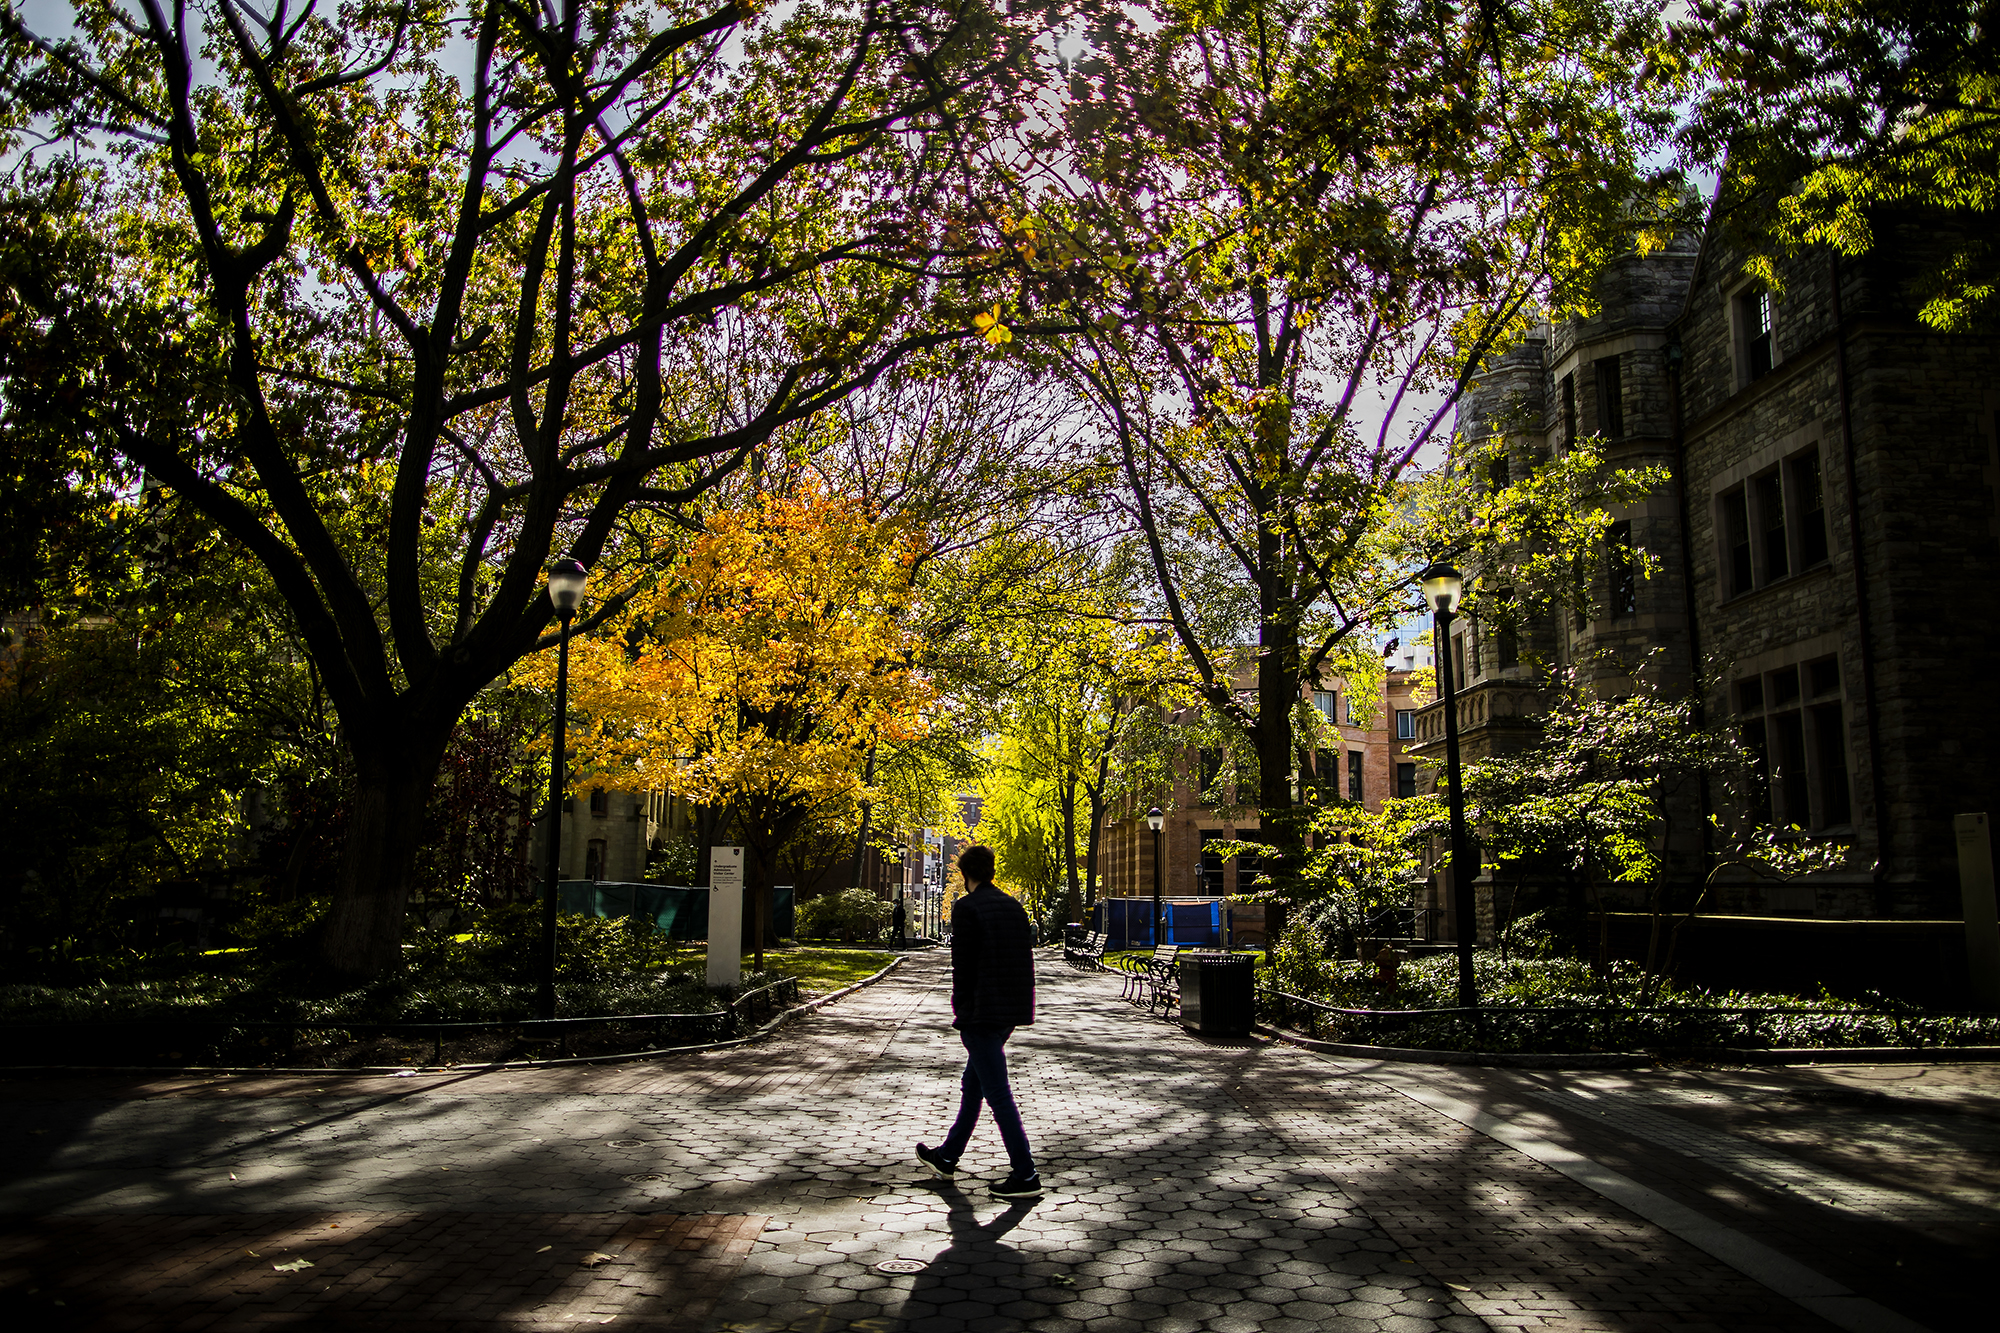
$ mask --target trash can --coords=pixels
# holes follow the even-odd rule
[[[1219,1036],[1247,1036],[1254,1021],[1254,956],[1220,953],[1199,953],[1180,960],[1180,1021],[1185,1029],[1202,1035]]]

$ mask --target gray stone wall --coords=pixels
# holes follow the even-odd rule
[[[1741,709],[1740,682],[1811,659],[1836,658],[1854,819],[1822,831],[1853,842],[1851,864],[1788,909],[1830,915],[1953,915],[1956,910],[1956,862],[1950,815],[2000,805],[1989,756],[1996,738],[1991,684],[2000,678],[2000,652],[1995,649],[1996,574],[1994,422],[2000,403],[2000,345],[1989,339],[1938,336],[1916,324],[1903,282],[1925,243],[1921,231],[1904,231],[1878,256],[1839,264],[1848,380],[1844,414],[1832,313],[1835,264],[1828,255],[1808,255],[1784,267],[1784,295],[1774,303],[1777,365],[1759,380],[1746,380],[1733,325],[1740,256],[1723,244],[1712,244],[1677,330],[1687,353],[1684,383],[1694,603],[1705,651],[1714,665],[1709,702],[1719,717]],[[1828,561],[1732,592],[1719,528],[1720,496],[1815,448],[1823,477],[1829,544]],[[1769,895],[1746,890],[1731,899],[1755,911]],[[1874,662],[1872,699],[1863,668],[1864,633]]]
[[[1954,812],[2000,808],[1991,754],[2000,737],[1993,696],[2000,664],[2000,339],[1934,335],[1915,321],[1908,279],[1940,242],[1921,222],[1883,228],[1877,253],[1858,263],[1815,252],[1785,262],[1772,304],[1772,367],[1751,374],[1742,255],[1720,232],[1651,257],[1622,259],[1605,272],[1593,316],[1550,326],[1504,356],[1470,389],[1458,419],[1462,439],[1480,443],[1524,416],[1540,427],[1509,435],[1521,457],[1565,445],[1561,380],[1571,379],[1578,435],[1599,426],[1597,362],[1617,358],[1623,433],[1610,444],[1619,465],[1667,468],[1674,480],[1626,512],[1635,542],[1658,562],[1654,577],[1639,583],[1634,613],[1609,610],[1601,577],[1583,625],[1566,615],[1525,635],[1521,651],[1559,665],[1592,664],[1601,689],[1617,690],[1620,671],[1652,653],[1669,687],[1699,688],[1709,719],[1743,723],[1741,685],[1816,662],[1833,664],[1830,688],[1804,703],[1840,706],[1838,735],[1852,802],[1846,822],[1819,819],[1812,832],[1852,843],[1849,865],[1803,886],[1725,885],[1715,905],[1725,910],[1835,916],[1956,914]],[[1534,733],[1526,672],[1500,673],[1487,643],[1460,713],[1468,759],[1529,743]],[[1721,520],[1726,496],[1742,493],[1755,529],[1753,486],[1775,474],[1786,516],[1784,574],[1763,568],[1749,591],[1733,588]],[[1669,849],[1694,874],[1704,810],[1732,811],[1733,792],[1686,795]],[[1818,456],[1827,555],[1812,561],[1802,543],[1804,501],[1789,467]],[[1435,704],[1420,719],[1422,752],[1441,751]],[[1835,274],[1846,337],[1835,339]],[[1847,368],[1843,397],[1837,355],[1844,345]],[[1680,353],[1677,387],[1669,351]]]

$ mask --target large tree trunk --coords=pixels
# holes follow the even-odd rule
[[[1288,584],[1271,571],[1278,563],[1279,543],[1266,532],[1265,575],[1260,582],[1261,618],[1257,680],[1257,728],[1259,832],[1268,847],[1263,874],[1273,886],[1297,874],[1303,861],[1304,831],[1292,795],[1291,771],[1294,755],[1293,709],[1300,695],[1298,628]]]
[[[400,964],[406,913],[427,806],[456,714],[440,723],[413,723],[406,718],[382,730],[396,733],[391,737],[352,741],[355,766],[353,797],[330,910],[323,929],[320,951],[322,961],[336,976],[351,979],[374,977]]]
[[[1076,851],[1076,783],[1072,780],[1064,780],[1060,804],[1062,816],[1063,840],[1062,864],[1066,877],[1066,894],[1064,904],[1064,925],[1079,920],[1081,899]]]
[[[854,855],[855,883],[865,888],[875,888],[870,871],[874,868],[869,853],[870,839],[872,831],[872,802],[862,802],[860,827],[857,836]],[[863,779],[863,786],[872,787],[875,779],[877,747],[872,741],[868,750]]]

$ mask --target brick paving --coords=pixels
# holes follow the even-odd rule
[[[766,1220],[757,1216],[662,1216],[341,1212],[302,1214],[61,1216],[0,1234],[0,1271],[21,1329],[271,1329],[296,1326],[415,1333],[501,1326],[526,1330],[613,1323],[622,1328],[691,1333],[704,1325]]]
[[[19,1148],[0,1168],[0,1312],[38,1328],[568,1328],[588,1324],[728,1333],[1080,1332],[1470,1333],[1480,1330],[1808,1330],[1832,1325],[1574,1180],[1412,1098],[1385,1074],[1266,1042],[1206,1042],[1118,1003],[1116,980],[1043,966],[1043,1019],[1012,1045],[1018,1096],[1052,1193],[1034,1204],[1003,1204],[978,1187],[1005,1167],[990,1124],[974,1139],[961,1183],[933,1182],[909,1156],[911,1142],[939,1135],[954,1103],[960,1050],[949,1028],[942,958],[916,955],[896,974],[762,1045],[632,1065],[468,1074],[41,1079],[0,1082],[0,1135]],[[1565,1078],[1402,1068],[1576,1145],[1741,1227],[1772,1220],[1738,1205],[1779,1177],[1818,1180],[1842,1167],[1771,1142],[1699,1120],[1657,1091],[1687,1090],[1685,1076],[1639,1075],[1600,1090],[1619,1117],[1594,1116]],[[1945,1191],[1881,1176],[1846,1180],[1847,1203],[1864,1208],[1874,1188],[1934,1200],[1976,1241],[1985,1177],[1974,1171]],[[1859,1233],[1823,1219],[1784,1234],[1822,1260]],[[1866,1288],[1878,1301],[1906,1311],[1905,1288],[1885,1279]],[[314,1262],[292,1274],[270,1269],[272,1248]],[[1926,1213],[1881,1226],[1946,1226]],[[913,1260],[915,1273],[879,1272],[884,1260]],[[1735,1173],[1698,1158],[1734,1154]]]

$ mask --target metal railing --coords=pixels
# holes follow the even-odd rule
[[[746,992],[720,1009],[688,1013],[612,1014],[557,1018],[456,1021],[370,1021],[346,1018],[257,1021],[226,1017],[192,1016],[161,1019],[95,1019],[0,1023],[0,1067],[31,1065],[195,1064],[194,1051],[213,1063],[280,1064],[298,1057],[301,1034],[321,1034],[320,1048],[375,1037],[429,1045],[432,1064],[443,1064],[447,1042],[489,1035],[505,1036],[524,1058],[547,1058],[550,1043],[558,1059],[570,1056],[577,1035],[607,1027],[633,1028],[633,1050],[666,1049],[725,1041],[756,1030],[799,1002],[798,978],[784,977]]]

